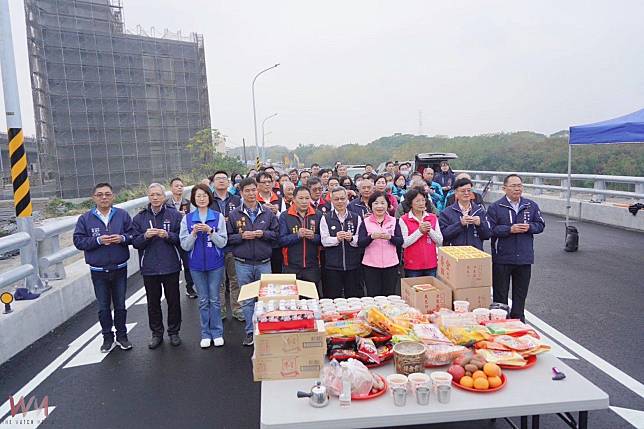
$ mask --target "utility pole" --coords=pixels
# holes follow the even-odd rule
[[[34,272],[25,278],[25,287],[16,289],[16,299],[36,299],[45,289],[38,273],[38,261],[34,237],[31,199],[27,157],[24,145],[17,80],[8,1],[0,0],[0,70],[2,77],[8,134],[9,154],[17,225],[20,231],[28,233],[32,240],[20,249],[21,263],[32,267]]]

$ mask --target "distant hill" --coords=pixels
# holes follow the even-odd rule
[[[316,146],[312,145],[300,146],[293,151],[281,146],[271,146],[266,148],[267,156],[274,162],[281,161],[287,154],[291,160],[294,154],[298,155],[302,163],[306,166],[316,162],[324,166],[331,166],[338,160],[351,164],[356,164],[369,162],[375,165],[387,160],[411,160],[417,152],[454,152],[460,157],[451,164],[456,169],[514,171],[528,171],[562,173],[567,172],[567,158],[568,130],[563,130],[549,136],[528,131],[452,137],[442,136],[421,136],[406,134],[396,134],[378,139],[366,145],[351,144],[337,147],[326,145]],[[636,144],[622,144],[618,145],[600,145],[576,146],[573,151],[573,173],[644,176],[644,146]],[[229,151],[228,155],[242,157],[242,148],[236,148]],[[249,159],[255,156],[254,148],[246,148]]]

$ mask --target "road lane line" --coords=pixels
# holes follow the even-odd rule
[[[46,367],[35,376],[13,395],[14,398],[27,397],[33,391],[54,372],[59,368],[71,357],[83,347],[88,342],[101,332],[100,323],[97,322],[69,345],[68,348]],[[126,309],[131,306],[145,294],[145,290],[142,286],[126,300]],[[0,419],[10,413],[10,403],[8,399],[0,407]],[[4,421],[0,420],[1,427]]]
[[[526,318],[532,326],[533,325],[553,339],[557,341],[582,358],[639,396],[644,398],[644,385],[619,369],[568,337],[546,323],[530,312],[525,311]]]
[[[644,428],[644,411],[637,410],[625,408],[610,406],[609,408],[617,414],[622,418],[635,427],[639,429]]]
[[[90,342],[62,368],[69,368],[86,365],[99,363],[102,362],[109,353],[103,353],[100,351],[100,347],[103,341],[102,335],[98,335]],[[136,323],[125,324],[128,333],[138,324]]]

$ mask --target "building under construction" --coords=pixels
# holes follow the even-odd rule
[[[210,120],[203,37],[194,33],[186,37],[179,33],[147,34],[140,29],[135,32],[125,30],[121,0],[25,0],[28,47],[37,137],[39,141],[45,178],[54,181],[58,195],[64,198],[88,197],[95,183],[109,182],[116,188],[155,181],[164,182],[180,172],[191,168],[191,157],[184,146],[197,131],[211,127]]]

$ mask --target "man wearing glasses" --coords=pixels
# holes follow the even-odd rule
[[[473,184],[471,180],[466,178],[455,180],[454,185],[456,202],[442,211],[439,218],[439,223],[441,231],[443,235],[443,245],[460,246],[473,246],[483,251],[483,241],[491,238],[491,230],[485,209],[471,200]]]
[[[524,308],[531,276],[531,266],[534,262],[533,235],[543,232],[545,224],[537,204],[533,201],[522,197],[523,186],[521,177],[516,174],[510,174],[504,178],[503,189],[505,196],[490,205],[488,214],[492,231],[493,293],[494,302],[507,304],[510,286],[512,282],[512,305],[510,314],[508,318],[518,318],[525,322]]]
[[[125,299],[127,279],[127,262],[130,255],[128,246],[132,241],[132,221],[128,213],[122,209],[113,207],[114,195],[111,185],[107,183],[99,183],[94,187],[93,196],[95,207],[79,217],[73,235],[73,241],[76,248],[84,251],[85,261],[90,267],[92,281],[99,308],[98,315],[103,337],[103,343],[99,350],[103,353],[109,353],[114,347],[114,336],[112,326],[116,328],[116,344],[123,350],[131,349],[132,345],[127,336]],[[114,317],[112,319],[111,304],[114,308]]]

